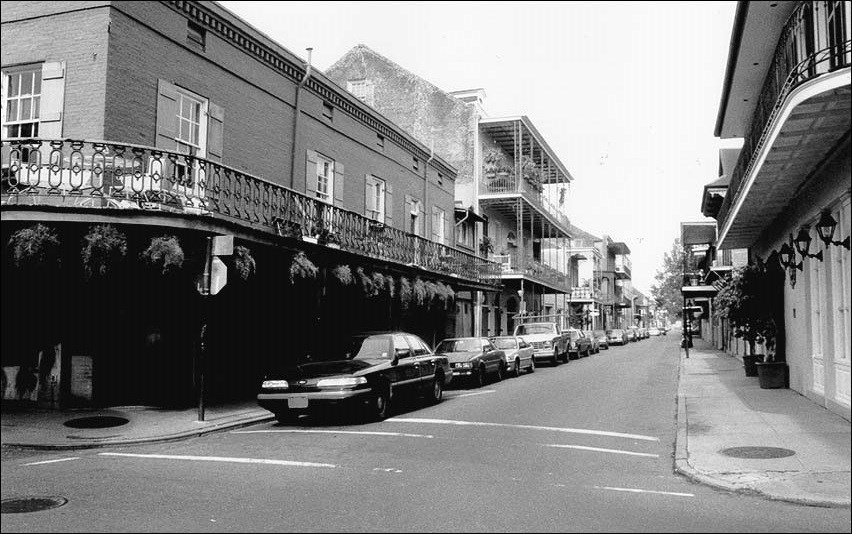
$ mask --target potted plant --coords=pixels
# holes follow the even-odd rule
[[[483,156],[483,170],[485,178],[489,180],[496,178],[498,170],[503,166],[503,159],[501,154],[497,149],[492,149],[485,152]]]
[[[774,362],[777,331],[771,304],[774,298],[764,262],[757,262],[734,270],[730,278],[717,295],[714,303],[716,317],[727,319],[733,331],[734,336],[747,342],[750,353],[742,356],[747,376],[758,376],[758,362]],[[767,354],[758,354],[757,344],[762,344]],[[784,362],[778,362],[782,366],[769,366],[773,368],[782,367],[786,369]]]
[[[8,243],[15,266],[24,269],[50,267],[60,264],[60,241],[57,231],[45,225],[39,223],[32,226],[16,231],[11,237]]]
[[[147,264],[158,269],[165,275],[175,269],[179,269],[183,265],[185,258],[184,252],[177,237],[169,235],[152,238],[148,247],[140,254],[140,258]]]
[[[543,187],[541,183],[541,178],[539,169],[536,167],[534,162],[530,156],[523,156],[521,160],[521,170],[524,180],[529,183],[533,190],[539,192],[543,191]]]
[[[304,252],[300,251],[292,259],[290,267],[290,278],[291,284],[294,283],[296,278],[309,279],[315,279],[319,270],[317,266],[306,256]]]
[[[93,225],[84,237],[81,257],[86,279],[90,279],[94,276],[104,277],[108,272],[114,266],[126,256],[127,250],[127,239],[125,235],[113,226],[108,224]]]
[[[490,236],[483,236],[479,248],[481,256],[486,257],[491,253],[493,253],[494,248],[493,247],[493,241]]]

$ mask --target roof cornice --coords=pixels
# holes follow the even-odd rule
[[[714,131],[714,136],[719,137],[721,133],[722,125],[726,111],[734,73],[736,69],[738,57],[743,35],[743,31],[749,8],[749,2],[745,0],[741,0],[738,2],[729,48],[729,52],[720,104]]]
[[[307,65],[291,52],[215,1],[164,0],[164,4],[216,34],[220,38],[253,57],[274,71],[297,83],[302,81]],[[458,171],[396,125],[325,77],[320,71],[313,69],[312,74],[305,84],[307,89],[363,124],[425,161],[431,160],[430,164],[454,179]]]

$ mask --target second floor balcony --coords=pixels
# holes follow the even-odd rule
[[[0,146],[2,173],[0,192],[3,211],[36,209],[74,213],[91,213],[133,220],[141,215],[168,218],[193,226],[239,229],[250,235],[255,232],[343,251],[458,279],[460,283],[499,288],[502,266],[464,251],[407,232],[212,161],[149,147],[102,141],[27,139],[1,142]]]
[[[632,263],[628,255],[619,254],[615,256],[614,271],[617,279],[630,279],[632,275]]]
[[[488,259],[499,265],[503,279],[516,278],[525,278],[539,283],[561,293],[570,293],[571,290],[567,275],[540,260],[517,251],[501,254],[490,255]]]

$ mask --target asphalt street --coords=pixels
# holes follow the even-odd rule
[[[4,451],[2,475],[3,495],[62,496],[69,502],[62,507],[30,514],[3,514],[2,532],[63,531],[371,531],[404,532],[412,531],[757,532],[850,532],[850,510],[819,508],[766,500],[755,496],[729,493],[690,482],[673,471],[679,339],[674,335],[647,339],[554,367],[542,364],[535,372],[476,389],[457,387],[448,390],[443,403],[428,408],[416,403],[400,404],[391,418],[381,423],[349,424],[339,421],[303,421],[297,425],[263,424],[175,443],[66,452]]]

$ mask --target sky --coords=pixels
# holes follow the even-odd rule
[[[486,93],[484,108],[491,117],[527,115],[574,178],[564,207],[572,224],[598,236],[605,234],[631,248],[633,286],[649,296],[654,277],[680,230],[679,222],[708,220],[699,212],[704,185],[718,178],[718,149],[726,145],[713,136],[737,2],[249,2],[223,1],[223,5],[298,56],[307,60],[306,47],[313,47],[312,65],[324,71],[356,44],[364,44],[447,92],[482,87]]]

